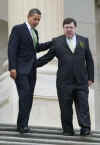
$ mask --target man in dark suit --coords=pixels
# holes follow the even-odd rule
[[[36,56],[36,52],[41,52],[39,51],[47,50],[51,44],[51,42],[47,42],[42,44],[39,44],[38,32],[37,31],[35,28],[39,23],[41,18],[41,14],[40,10],[36,9],[31,9],[28,14],[27,21],[28,22],[18,25],[14,26],[10,35],[9,39],[8,48],[8,52],[9,68],[11,79],[12,77],[15,81],[19,97],[19,110],[17,124],[17,130],[22,133],[25,133],[29,131],[28,124],[29,117],[32,105],[33,100],[33,96],[36,80],[36,60],[37,60]]]
[[[90,134],[91,128],[90,117],[88,101],[88,92],[89,94],[88,88],[94,81],[94,65],[91,53],[89,47],[89,45],[88,38],[86,38],[77,34],[76,33],[77,22],[72,18],[66,18],[63,23],[64,35],[58,37],[53,39],[53,43],[51,48],[46,55],[43,56],[39,58],[37,65],[37,67],[39,67],[47,63],[51,60],[56,56],[58,60],[57,82],[57,93],[60,107],[61,111],[61,119],[63,131],[64,136],[65,135],[74,135],[73,122],[72,124],[73,118],[73,112],[72,108],[73,100],[75,103],[77,116],[79,125],[81,129],[80,130],[80,135],[85,136]]]

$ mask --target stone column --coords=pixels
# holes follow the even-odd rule
[[[54,37],[62,32],[62,28],[63,14],[63,0],[29,0],[31,1],[25,0],[9,0],[8,9],[9,25],[9,33],[13,25],[21,23],[25,21],[28,11],[32,8],[39,8],[41,10],[42,14],[42,18],[40,23],[38,27],[40,34],[40,39],[41,41],[45,41]]]

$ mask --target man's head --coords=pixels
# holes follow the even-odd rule
[[[71,38],[75,35],[76,31],[77,24],[76,20],[75,20],[72,18],[65,18],[63,22],[63,27],[65,36],[69,38]]]
[[[41,13],[39,9],[34,9],[36,8],[32,9],[31,9],[28,14],[28,18],[27,16],[28,20],[28,22],[32,28],[36,27],[39,23],[41,18]]]

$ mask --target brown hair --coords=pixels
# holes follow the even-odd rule
[[[74,23],[75,27],[77,27],[77,23],[75,19],[71,18],[65,18],[63,22],[63,28],[65,24],[67,24]]]

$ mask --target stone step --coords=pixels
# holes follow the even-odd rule
[[[41,129],[45,129],[48,130],[46,129],[51,130],[63,130],[61,128],[55,127],[42,126],[29,126],[32,128]],[[1,127],[6,128],[15,128],[17,126],[13,124],[0,124],[0,128],[3,128]]]
[[[67,141],[63,140],[59,140],[59,141],[55,139],[54,140],[44,139],[35,139],[37,138],[30,139],[20,138],[22,139],[16,138],[14,138],[10,137],[12,138],[0,137],[0,143],[4,142],[6,145],[6,143],[10,143],[17,144],[15,143],[22,144],[27,144],[28,145],[35,144],[42,145],[40,144],[48,145],[46,144],[55,145],[100,145],[100,141],[99,143],[91,142],[86,142],[82,141],[84,142],[80,141],[81,142],[76,141],[66,140]]]
[[[20,133],[16,131],[16,125],[2,124],[0,124],[0,145],[49,145],[47,144],[52,145],[100,145],[100,132],[98,131],[93,131],[91,136],[85,137],[83,137],[79,136],[79,130],[75,130],[76,134],[75,136],[63,136],[61,128],[51,127],[31,126],[31,128],[32,132],[30,133],[24,134],[20,134]]]
[[[11,141],[8,142],[4,141],[0,141],[0,145],[44,145],[44,144],[34,143],[27,143],[23,142],[25,143],[15,142],[9,142]],[[45,144],[46,145],[51,145],[49,144]]]
[[[35,126],[30,126],[32,131],[41,132],[46,132],[54,134],[52,133],[56,134],[54,133],[61,134],[62,133],[62,129],[61,128],[51,127]],[[11,125],[7,124],[0,124],[0,130],[5,131],[16,131],[16,125],[13,125],[9,124]],[[100,134],[100,131],[92,131],[93,134]],[[76,133],[79,133],[79,130],[75,130]]]
[[[54,130],[55,129],[51,129],[43,127],[42,128],[40,127],[41,128],[37,127],[31,127],[31,133],[40,133],[44,134],[42,133],[48,134],[52,134],[53,136],[53,134],[57,135],[61,135],[62,133],[62,129],[57,128]],[[0,126],[0,131],[7,131],[12,132],[12,131],[16,132],[16,126]],[[93,136],[99,138],[100,136],[100,135],[99,131],[92,131],[92,138]],[[75,130],[76,136],[79,135],[79,130]]]
[[[29,138],[44,139],[50,139],[54,140],[52,139],[61,140],[66,140],[77,141],[92,142],[98,142],[96,143],[100,142],[100,136],[94,135],[90,135],[92,136],[85,137],[85,140],[84,139],[84,137],[80,137],[78,134],[75,136],[64,136],[61,134],[48,134],[43,132],[41,133],[37,132],[39,133],[34,132],[25,134],[22,134],[22,135],[17,132],[5,131],[0,131],[0,136],[13,137],[17,137],[21,138],[19,137]]]
[[[33,130],[37,129],[35,130],[39,131],[43,130],[41,131],[47,131],[45,132],[49,131],[51,133],[58,133],[58,134],[62,132],[62,128],[55,127],[41,126],[30,126],[32,130],[35,129]],[[16,128],[16,125],[12,124],[0,124],[0,130],[10,130],[8,131],[12,130],[10,131],[14,130],[15,132]],[[93,135],[95,133],[96,134],[100,134],[100,131],[92,131]],[[76,129],[75,131],[78,132],[80,131]]]

